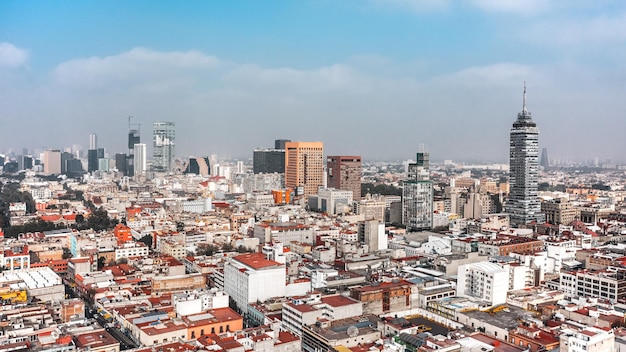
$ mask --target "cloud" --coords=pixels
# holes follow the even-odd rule
[[[514,14],[527,15],[537,14],[539,13],[546,12],[550,7],[549,1],[539,0],[526,0],[522,1],[516,0],[469,0],[468,3],[472,6],[487,12],[510,13]]]
[[[178,77],[182,78],[180,73],[210,70],[217,68],[221,63],[217,58],[196,51],[176,52],[159,52],[143,48],[135,48],[127,52],[118,55],[103,57],[95,57],[75,59],[61,64],[54,69],[53,76],[57,83],[61,85],[88,87],[104,86],[113,82],[120,83],[127,82],[147,84],[156,83],[165,79],[176,81]]]
[[[472,66],[423,77],[424,62],[399,62],[383,57],[357,57],[333,64],[307,69],[288,67],[267,67],[252,63],[231,62],[196,51],[161,52],[143,48],[137,48],[116,55],[75,59],[60,64],[51,72],[50,79],[28,80],[17,89],[0,80],[0,91],[10,93],[10,99],[4,99],[5,115],[14,130],[28,130],[32,140],[41,145],[58,148],[73,144],[87,144],[88,134],[95,131],[110,154],[125,151],[126,116],[135,115],[133,122],[142,124],[142,140],[150,144],[151,122],[161,120],[177,122],[177,155],[218,155],[250,156],[253,147],[270,147],[273,139],[323,140],[328,153],[362,155],[367,159],[410,158],[422,142],[427,145],[433,159],[461,159],[506,160],[510,125],[520,110],[523,80],[529,81],[529,109],[534,114],[542,132],[542,140],[551,150],[551,155],[594,153],[589,146],[567,137],[577,134],[581,123],[593,115],[595,125],[604,128],[606,139],[617,143],[611,150],[623,150],[617,131],[626,129],[625,123],[618,118],[626,107],[618,98],[625,92],[618,82],[611,88],[593,81],[598,77],[593,70],[573,77],[571,71],[582,71],[574,67],[545,67],[514,62],[503,62]],[[18,148],[25,143],[18,135],[7,135],[2,142]],[[602,115],[593,114],[601,107]]]
[[[29,56],[27,51],[12,44],[3,41],[0,45],[0,67],[15,68],[23,66],[28,62]]]
[[[609,15],[600,15],[591,17],[577,18],[567,18],[544,20],[534,22],[523,28],[521,28],[518,35],[521,39],[553,46],[574,48],[583,51],[587,51],[591,47],[595,47],[608,45],[612,46],[623,45],[626,40],[626,12]]]

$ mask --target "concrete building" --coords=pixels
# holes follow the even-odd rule
[[[348,213],[352,210],[353,196],[353,191],[342,190],[331,188],[318,189],[317,195],[313,195],[309,196],[308,201],[309,208],[313,211],[319,211],[331,215],[335,215]]]
[[[415,231],[432,229],[433,219],[433,202],[434,196],[433,183],[430,179],[429,170],[429,154],[424,152],[418,152],[416,158],[418,162],[409,164],[408,169],[408,180],[403,182],[402,209],[402,222],[406,227],[408,231]]]
[[[283,303],[282,316],[282,321],[283,327],[301,338],[303,326],[315,324],[319,319],[331,320],[338,320],[362,315],[363,311],[362,307],[363,305],[360,301],[340,295],[331,295],[333,296],[316,297],[307,302],[300,300],[293,300],[290,302]]]
[[[339,347],[350,348],[365,344],[373,343],[381,338],[382,333],[378,328],[379,317],[371,314],[367,314],[362,316],[333,321],[334,322],[322,322],[318,325],[303,326],[302,350],[306,352],[324,352],[337,351]]]
[[[259,239],[261,243],[281,242],[288,245],[293,241],[301,243],[311,244],[315,243],[314,229],[310,226],[297,223],[283,222],[279,223],[257,223],[254,227],[254,237]]]
[[[368,220],[359,222],[358,227],[358,233],[359,241],[367,245],[370,251],[374,251],[385,250],[388,248],[388,240],[387,235],[385,232],[385,223],[377,220]]]
[[[157,172],[171,172],[175,156],[175,122],[153,122],[153,169]]]
[[[538,196],[538,184],[539,130],[526,106],[526,88],[524,85],[523,107],[512,127],[510,134],[510,192],[505,207],[510,216],[511,225],[515,227],[533,222],[541,223],[545,221]]]
[[[578,217],[580,216],[580,210],[573,205],[569,200],[563,199],[558,198],[558,199],[549,200],[545,200],[541,202],[541,211],[545,214],[547,222],[551,224],[559,224],[568,225]]]
[[[266,259],[262,253],[255,253],[253,254],[244,254],[230,258],[224,265],[224,291],[231,296],[241,311],[245,313],[249,303],[254,302],[258,300],[263,301],[272,297],[280,297],[285,295],[286,285],[286,276],[285,265],[271,260]]]
[[[285,187],[296,190],[296,195],[307,197],[317,193],[319,187],[324,185],[324,162],[323,155],[324,151],[322,142],[285,142]]]
[[[147,155],[146,144],[140,143],[134,145],[134,155],[133,153],[134,161],[133,159],[134,175],[136,176],[144,174],[147,170]]]
[[[44,302],[49,301],[62,301],[65,297],[65,287],[60,277],[49,267],[44,267],[40,268],[26,269],[18,271],[5,271],[0,274],[0,285],[15,285],[18,287],[25,288],[29,298],[35,298]]]
[[[407,281],[401,280],[396,282],[389,282],[363,286],[353,288],[350,293],[351,297],[363,303],[363,312],[366,314],[383,314],[411,309],[411,283]]]
[[[457,295],[463,297],[472,297],[483,301],[493,306],[506,303],[507,292],[509,285],[509,272],[497,264],[488,262],[479,262],[481,263],[466,264],[459,266],[457,286]]]
[[[559,352],[611,352],[615,351],[615,336],[613,330],[609,328],[605,329],[590,326],[578,329],[574,328],[563,329],[560,336],[560,341]]]
[[[329,188],[333,188],[341,190],[352,191],[354,200],[359,200],[361,197],[361,185],[362,169],[361,156],[327,156],[327,185]]]
[[[46,150],[43,154],[44,174],[49,175],[61,174],[62,169],[61,158],[61,150]]]
[[[362,215],[364,220],[378,220],[385,223],[385,211],[387,207],[386,201],[384,196],[378,195],[373,195],[367,194],[365,197],[355,201],[353,207],[353,213],[357,215]]]

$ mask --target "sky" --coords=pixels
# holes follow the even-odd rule
[[[157,0],[65,1],[0,0],[0,152],[65,148],[79,143],[87,149],[90,133],[98,134],[98,144],[110,153],[125,152],[129,116],[141,126],[141,139],[150,146],[153,121],[175,121],[177,156],[216,154],[221,157],[251,158],[253,148],[273,147],[274,139],[324,142],[326,155],[361,155],[364,160],[390,160],[411,159],[423,144],[432,160],[483,161],[507,162],[510,127],[522,109],[523,84],[527,84],[527,106],[540,130],[540,148],[547,148],[551,159],[586,160],[596,158],[626,163],[626,2],[595,0],[377,0],[161,1]]]

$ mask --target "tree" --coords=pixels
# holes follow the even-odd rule
[[[371,183],[363,183],[361,187],[361,196],[365,196],[367,194],[394,195],[402,195],[402,189],[391,185],[381,184],[375,185]]]

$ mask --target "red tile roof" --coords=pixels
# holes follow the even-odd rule
[[[254,253],[250,254],[241,254],[232,258],[243,264],[256,270],[271,267],[278,267],[282,265],[275,261],[266,259],[264,254],[260,253]]]

